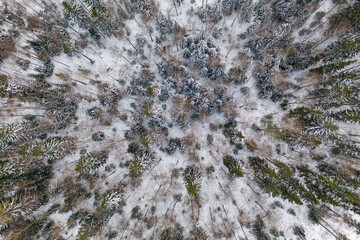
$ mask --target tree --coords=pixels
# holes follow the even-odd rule
[[[193,198],[198,198],[201,187],[201,178],[202,178],[200,169],[196,166],[195,165],[191,165],[186,167],[183,174],[185,185],[190,196],[195,197]]]
[[[240,166],[238,161],[233,157],[229,155],[225,155],[223,159],[223,163],[228,169],[231,175],[235,176],[236,177],[243,177],[243,172]]]
[[[102,208],[113,209],[123,204],[124,198],[124,189],[122,188],[118,189],[110,190],[107,191],[102,195],[103,199],[100,207]]]
[[[3,199],[0,200],[0,229],[3,229],[7,227],[11,224],[18,220],[22,217],[26,215],[30,214],[34,206],[34,200],[31,196],[26,196],[16,195],[9,198]]]
[[[359,123],[360,121],[360,109],[358,108],[351,108],[349,109],[348,109],[336,112],[332,114],[332,116],[334,119],[348,123]]]
[[[76,164],[75,171],[81,174],[85,174],[89,173],[94,172],[99,168],[105,164],[108,157],[108,153],[106,151],[103,151],[99,152],[93,152],[82,155]]]
[[[21,124],[8,124],[0,128],[0,142],[4,144],[7,143],[14,144],[16,143],[23,138],[23,134],[22,131],[23,129]]]
[[[68,138],[54,137],[53,138],[49,138],[41,142],[35,142],[27,145],[23,148],[22,153],[25,155],[41,159],[49,159],[51,160],[58,159],[64,156],[70,152],[73,148],[74,147],[72,138]]]
[[[77,4],[72,1],[63,1],[62,4],[64,8],[64,16],[70,23],[71,24],[78,24],[80,28],[81,27],[85,27],[88,23],[88,20],[86,11],[85,10],[81,5]]]

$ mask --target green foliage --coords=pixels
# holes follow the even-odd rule
[[[154,87],[148,86],[146,90],[146,92],[147,96],[154,98],[153,97],[155,96],[154,93],[155,95],[154,91]]]
[[[280,186],[276,184],[276,182],[272,179],[261,178],[260,181],[262,182],[258,182],[259,185],[261,189],[263,189],[266,193],[270,193],[272,197],[273,197],[277,196],[281,194],[281,190]]]
[[[350,108],[352,109],[348,109],[337,112],[332,114],[332,117],[337,120],[350,123],[359,123],[360,121],[360,109],[356,108]]]
[[[150,136],[146,134],[141,136],[140,137],[139,141],[144,147],[149,148],[149,144]]]
[[[340,72],[336,74],[332,75],[335,77],[337,83],[342,84],[347,84],[356,81],[356,80],[359,76],[360,75],[356,72],[352,71],[343,71],[345,72]]]
[[[8,177],[17,173],[19,169],[15,167],[15,164],[14,164],[9,161],[4,161],[6,162],[0,162],[0,179],[3,179]]]
[[[19,124],[8,124],[0,128],[0,142],[7,143],[15,143],[17,142],[23,138],[22,131],[22,126]]]
[[[231,175],[235,176],[236,177],[243,177],[243,172],[240,166],[238,161],[233,157],[229,155],[225,155],[223,159],[223,163],[228,169]]]
[[[293,173],[294,175],[294,170],[290,167],[284,163],[283,163],[279,161],[275,161],[274,164],[277,166],[279,170],[278,169],[278,174],[283,178],[288,178],[292,177]]]
[[[91,13],[91,15],[93,18],[97,18],[99,15],[96,9],[93,9]]]
[[[137,158],[134,158],[136,159],[130,161],[129,171],[129,175],[132,177],[138,178],[139,177],[142,175],[143,168],[141,160]]]
[[[145,169],[146,169],[150,166],[154,159],[155,158],[153,153],[149,151],[146,147],[148,144],[149,139],[145,133],[144,133],[140,136],[140,140],[143,141],[141,146],[140,144],[134,143],[129,144],[128,150],[126,150],[134,156],[133,160],[131,160],[127,162],[129,170],[129,175],[136,178],[140,177]]]
[[[249,160],[250,160],[250,164],[253,168],[255,172],[270,176],[270,177],[275,179],[279,179],[279,175],[277,174],[275,170],[270,167],[269,166],[263,159],[256,157],[250,157]]]
[[[88,22],[86,12],[82,6],[72,2],[67,1],[63,1],[62,4],[64,8],[64,15],[65,19],[69,20],[71,24],[78,24],[80,28],[81,27],[85,26],[85,22]]]
[[[342,142],[340,142],[335,146],[333,147],[332,152],[335,155],[342,154],[353,157],[354,158],[360,158],[360,147],[354,144],[350,144]]]
[[[0,97],[5,98],[3,97],[7,96],[8,92],[8,83],[6,82],[0,81]]]
[[[36,158],[45,159],[57,159],[62,157],[69,152],[73,146],[71,146],[72,144],[72,140],[74,139],[68,138],[52,137],[54,138],[49,138],[41,142],[35,142],[31,144],[26,145],[22,150],[23,155],[28,155]]]
[[[131,219],[136,219],[140,220],[142,216],[142,214],[140,210],[141,210],[139,206],[136,206],[132,209],[131,214]]]
[[[274,124],[270,122],[268,122],[266,128],[265,127],[265,132],[269,134],[275,138],[277,140],[284,140],[285,136],[278,127]]]
[[[308,189],[312,192],[323,202],[331,204],[335,206],[340,206],[346,209],[350,209],[357,213],[360,213],[360,198],[358,194],[343,185],[341,185],[337,178],[334,178],[316,173],[303,166],[298,166],[298,170],[300,171],[300,175],[304,178],[304,181]]]
[[[65,54],[71,57],[72,55],[73,57],[73,54],[77,52],[77,49],[70,43],[65,43],[64,41],[63,46],[63,50]]]
[[[1,141],[0,142],[0,159],[3,158],[5,158],[7,154],[7,151],[10,149],[11,145],[5,142]]]
[[[83,0],[89,10],[85,10],[85,9],[82,5],[67,1],[63,1],[62,4],[64,8],[64,17],[72,24],[76,24],[80,27],[89,30],[89,32],[93,37],[97,38],[99,31],[108,36],[112,35],[113,27],[114,23],[108,19],[106,12],[106,8],[104,4],[100,1],[91,1]]]
[[[334,28],[338,25],[340,25],[345,22],[349,22],[351,25],[352,29],[355,33],[360,31],[360,2],[358,1],[354,1],[354,3],[343,9],[333,16],[332,17],[330,23],[332,27],[333,28]]]
[[[324,112],[320,110],[315,108],[311,109],[306,107],[299,107],[292,110],[291,109],[290,113],[296,115],[300,115],[300,117],[304,120],[306,120],[312,117],[316,117],[321,116],[325,113]]]
[[[288,200],[290,201],[288,202],[299,204],[297,205],[302,205],[303,203],[297,193],[293,191],[289,190],[285,187],[283,187],[282,190],[282,196]]]
[[[360,104],[360,99],[358,95],[358,88],[345,85],[337,84],[335,84],[325,88],[320,88],[311,93],[316,99],[318,103],[319,104],[325,109],[327,109],[333,107],[339,107],[346,104],[348,105],[352,105],[357,106]]]
[[[316,148],[318,146],[322,144],[322,142],[319,137],[315,136],[314,134],[308,133],[302,133],[302,134],[299,139],[304,146],[312,148]]]
[[[81,226],[76,237],[76,240],[85,240],[89,239],[92,235],[93,227],[96,221],[96,219],[94,215],[90,215],[86,217],[82,220]]]
[[[108,157],[108,153],[106,151],[102,151],[100,152],[93,152],[86,154],[82,155],[78,161],[77,162],[75,169],[75,171],[81,173],[79,174],[84,174],[94,172],[99,168],[105,164]]]
[[[194,165],[190,165],[189,167],[188,165],[184,171],[184,179],[185,185],[190,196],[197,198],[201,187],[201,173],[199,168]]]
[[[331,178],[336,179],[340,185],[342,185],[355,188],[355,189],[359,187],[360,185],[360,171],[356,170],[353,174],[348,173],[343,170],[338,166],[335,166],[328,163],[321,163],[317,167],[321,174],[325,175]]]
[[[143,113],[148,117],[152,117],[153,115],[152,111],[152,107],[151,104],[147,103],[146,102],[143,106]]]
[[[239,149],[243,148],[242,147],[241,142],[242,142],[244,137],[241,131],[236,128],[237,124],[237,123],[234,118],[230,118],[224,125],[223,127],[224,127],[223,133],[229,140],[230,144],[234,145]]]
[[[291,113],[299,116],[303,122],[303,127],[306,132],[305,135],[303,134],[299,137],[301,141],[305,146],[309,146],[313,145],[315,147],[320,144],[322,140],[329,142],[336,142],[340,140],[336,135],[336,131],[340,128],[334,123],[334,121],[329,113],[325,113],[322,111],[314,109],[310,109],[305,107],[301,107],[295,109],[291,111]],[[324,102],[323,107],[326,105],[328,108],[330,101],[328,102]],[[324,99],[318,101],[325,101]]]
[[[11,224],[18,220],[22,217],[31,213],[33,209],[34,205],[32,204],[34,203],[33,199],[29,196],[24,196],[16,195],[9,198],[0,200],[0,228],[2,229],[7,227]]]
[[[239,131],[236,133],[236,137],[239,138],[245,138],[242,133],[243,132]]]
[[[358,60],[350,60],[348,61],[338,61],[338,62],[325,65],[316,68],[310,69],[310,72],[315,72],[321,75],[325,74],[326,73],[333,73],[344,68],[345,67],[351,64],[356,62]]]
[[[118,206],[121,205],[124,200],[123,198],[124,196],[124,192],[122,188],[121,189],[111,190],[106,191],[102,196],[103,199],[100,207],[103,208],[113,208]]]
[[[270,167],[268,165],[263,159],[255,157],[250,157],[249,160],[251,166],[253,167],[255,175],[258,180],[257,182],[260,188],[269,193],[274,197],[279,195],[283,198],[289,201],[297,204],[302,205],[303,203],[302,199],[306,201],[311,203],[318,204],[318,201],[313,193],[307,190],[305,186],[298,179],[294,177],[294,169],[290,167],[285,164],[278,161],[274,161],[273,164],[277,167],[277,171]]]
[[[337,61],[340,59],[345,59],[353,57],[360,52],[360,38],[344,38],[334,43],[329,45],[326,50],[326,54],[328,55],[323,58],[327,61]]]

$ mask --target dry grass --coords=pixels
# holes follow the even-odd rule
[[[237,57],[239,62],[239,66],[242,71],[246,72],[246,71],[249,67],[251,61],[249,55],[245,52],[239,51],[241,52],[239,52]]]
[[[272,158],[273,156],[273,150],[272,146],[265,143],[261,143],[258,145],[258,149],[257,151],[261,157],[262,156],[264,158]]]
[[[255,140],[253,139],[248,139],[250,140],[246,140],[245,143],[245,144],[250,151],[253,152],[257,149],[257,145]]]
[[[12,37],[7,35],[8,36],[4,36],[2,41],[0,41],[0,59],[6,59],[11,56],[11,52],[14,52],[16,50],[15,45],[15,43]]]
[[[172,107],[170,111],[173,118],[177,120],[179,124],[183,126],[187,124],[188,117],[193,111],[193,107],[190,102],[186,97],[182,96],[178,96],[174,98],[172,104],[173,102]]]
[[[284,91],[294,89],[295,85],[289,82],[286,82],[286,80],[288,77],[287,73],[281,70],[280,70],[276,72],[273,77],[273,81],[274,87],[282,91]]]
[[[192,153],[189,154],[189,162],[192,163],[199,163],[200,161],[199,156],[198,158],[197,154],[192,152]]]
[[[235,117],[239,115],[239,112],[236,110],[238,110],[238,106],[235,105],[237,104],[231,101],[226,101],[222,107],[223,108],[221,108],[223,112],[224,112],[227,117]]]
[[[28,24],[27,29],[31,31],[32,30],[35,28],[39,28],[43,27],[43,22],[45,21],[39,18],[41,17],[37,16],[29,16],[27,20]]]
[[[300,135],[303,130],[303,124],[302,120],[297,117],[293,117],[291,114],[287,114],[283,117],[282,121],[281,128],[287,131],[292,134],[298,135],[299,133]]]

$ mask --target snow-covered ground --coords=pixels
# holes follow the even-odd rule
[[[68,192],[61,190],[51,196],[47,204],[39,208],[28,217],[35,219],[48,211],[51,206],[59,204],[59,209],[48,216],[55,224],[53,235],[47,236],[38,233],[35,239],[77,239],[83,222],[70,217],[81,210],[89,215],[98,211],[102,193],[122,187],[124,207],[110,214],[99,231],[90,235],[88,239],[110,239],[109,233],[114,232],[114,239],[182,239],[163,237],[166,230],[179,224],[183,229],[185,239],[194,235],[193,229],[201,227],[210,239],[255,239],[254,224],[261,218],[264,224],[265,239],[300,239],[294,232],[294,227],[302,227],[307,239],[338,239],[359,239],[356,229],[341,218],[348,216],[359,221],[359,216],[349,210],[327,205],[332,211],[328,210],[321,225],[309,222],[307,204],[297,205],[278,196],[273,197],[261,189],[248,159],[254,157],[277,160],[290,166],[307,165],[314,171],[317,165],[312,156],[313,152],[330,160],[329,147],[324,143],[314,150],[299,146],[291,146],[265,130],[269,121],[281,129],[296,128],[278,102],[258,97],[256,73],[258,67],[268,63],[266,59],[257,59],[246,44],[262,27],[256,11],[264,6],[272,6],[268,1],[251,1],[244,3],[245,8],[222,17],[218,22],[203,21],[194,13],[209,6],[222,10],[222,1],[212,0],[154,1],[163,16],[181,29],[178,33],[167,33],[162,41],[158,41],[157,19],[145,21],[140,14],[134,14],[133,18],[123,21],[124,36],[102,37],[97,43],[90,39],[88,45],[77,54],[69,55],[62,53],[51,58],[54,68],[53,73],[45,82],[52,84],[51,90],[63,84],[70,85],[66,97],[74,97],[78,104],[76,115],[66,127],[53,132],[48,135],[76,138],[75,150],[52,164],[53,175],[48,184],[48,191],[56,190],[60,186],[66,189],[68,182],[80,184],[90,194],[89,198],[81,196],[68,209],[64,207]],[[34,57],[36,52],[30,48],[23,48],[31,37],[36,37],[36,33],[22,28],[16,40],[16,52],[0,64],[0,73],[9,76],[9,82],[19,86],[29,86],[34,80],[28,75],[36,73],[35,68],[43,63]],[[216,52],[225,75],[229,75],[231,68],[241,67],[245,79],[238,84],[221,78],[213,80],[201,74],[203,68],[182,57],[185,51],[180,45],[186,39],[200,38],[206,43],[199,48],[207,48],[209,40],[216,45],[208,48]],[[326,21],[343,6],[337,6],[330,0],[319,1],[318,7],[301,26],[290,34],[296,42],[320,40],[326,28]],[[25,115],[33,115],[46,119],[46,107],[34,102],[5,98],[0,99],[0,125],[22,122]],[[302,105],[311,88],[286,88],[287,85],[300,86],[307,85],[308,69],[286,73],[279,71],[279,84],[294,96],[292,101],[298,101],[291,108]],[[181,111],[176,100],[178,96],[187,98],[185,105],[190,103],[195,106],[189,99],[197,94],[207,97],[207,106],[214,103],[216,92],[223,89],[222,106],[217,110],[209,111],[193,107],[185,109],[187,124],[182,125],[176,118]],[[107,162],[92,174],[82,178],[75,169],[83,151],[92,152],[104,150],[108,152]],[[136,143],[153,154],[154,158],[144,168],[140,177],[134,178],[129,173],[129,165],[136,157],[128,151],[130,143]],[[184,183],[184,170],[191,165],[197,166],[201,171],[200,190],[196,198],[190,195]],[[244,175],[238,178],[231,175],[222,160],[227,155],[232,155],[238,160]],[[41,0],[25,1],[15,0],[8,3],[22,5],[29,16],[43,10]],[[232,144],[224,133],[225,126],[232,119],[236,123],[234,129],[242,134],[239,145]],[[303,28],[315,30],[320,24],[311,25],[315,20],[316,13],[321,11],[327,14],[320,20],[325,24],[313,35],[300,36],[299,31]],[[359,124],[338,123],[339,133],[359,135]],[[155,75],[149,84],[139,92],[131,94],[143,78],[144,69]],[[173,86],[185,85],[188,79],[194,80],[201,90],[189,90],[190,94]],[[170,154],[166,150],[170,139],[180,138],[184,145]],[[75,25],[67,29],[71,39],[76,40],[86,31]],[[146,140],[133,133],[135,124],[143,124],[147,131]],[[112,106],[101,103],[103,96],[111,96],[115,91],[118,98]],[[288,25],[284,24],[271,30],[277,34],[278,38],[287,34]],[[29,59],[31,63],[27,70],[23,70],[16,62],[19,58]],[[157,119],[167,131],[151,129],[149,121]],[[168,89],[169,98],[164,101],[159,99],[160,89]],[[177,67],[174,75],[165,77],[161,74],[171,67]],[[93,133],[102,132],[105,136],[101,141],[93,141]],[[101,111],[97,117],[90,116],[89,111],[95,108]],[[0,27],[5,34],[11,26],[4,22]],[[61,12],[61,1],[53,1],[56,7],[55,11]],[[163,62],[174,64],[161,70],[159,66]],[[128,1],[109,1],[104,2],[123,5]],[[322,43],[319,48],[337,40],[333,38]],[[223,32],[217,39],[213,36],[220,28]],[[247,145],[252,142],[256,144],[253,150]],[[138,42],[139,38],[145,39],[145,45]],[[150,101],[151,109],[144,110]],[[182,66],[186,74],[179,73]],[[139,215],[133,216],[136,207]],[[13,239],[6,235],[2,239]],[[199,113],[197,118],[191,116]]]

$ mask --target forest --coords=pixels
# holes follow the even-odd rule
[[[360,0],[0,0],[0,240],[101,240],[105,239],[152,240],[218,240],[223,239],[246,240],[316,239],[357,240],[360,236]]]

